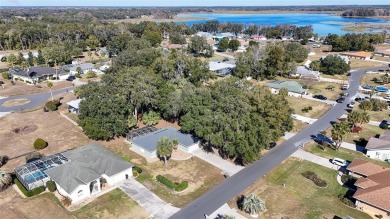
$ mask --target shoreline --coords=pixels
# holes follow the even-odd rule
[[[339,11],[307,11],[287,10],[267,10],[255,11],[251,11],[227,10],[212,10],[214,11],[194,12],[184,12],[177,15],[183,14],[181,15],[190,14],[238,14],[236,15],[243,14],[320,14],[339,15],[343,12]]]

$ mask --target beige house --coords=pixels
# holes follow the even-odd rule
[[[356,208],[367,213],[371,215],[382,215],[382,219],[390,219],[390,168],[386,168],[376,164],[371,163],[367,161],[360,159],[355,159],[350,164],[347,169],[351,175],[359,178],[355,183],[357,190],[353,196],[354,199],[356,199]]]

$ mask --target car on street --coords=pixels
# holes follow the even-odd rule
[[[332,164],[337,165],[343,167],[345,167],[349,165],[350,164],[346,161],[342,159],[338,158],[333,158],[331,162]]]
[[[72,81],[76,79],[76,77],[74,76],[70,76],[65,80],[70,81]]]
[[[342,97],[341,97],[335,101],[338,103],[343,103],[346,99]]]
[[[313,98],[323,100],[327,100],[327,97],[323,95],[313,95]]]
[[[349,84],[344,84],[341,86],[341,90],[347,90],[349,88]]]
[[[340,96],[342,98],[347,98],[349,95],[349,93],[345,92],[347,93],[341,93]]]
[[[352,101],[347,105],[349,108],[353,108],[355,106],[355,102],[353,101]]]

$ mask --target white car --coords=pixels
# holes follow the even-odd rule
[[[352,101],[347,105],[349,108],[353,108],[355,106],[355,102],[353,101]]]
[[[332,164],[339,165],[337,166],[345,167],[349,165],[350,164],[346,161],[342,159],[338,158],[333,158],[332,160]]]
[[[341,90],[347,90],[349,88],[349,84],[344,84],[343,86],[342,84]]]

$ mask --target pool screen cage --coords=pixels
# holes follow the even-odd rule
[[[154,132],[158,130],[159,129],[152,126],[147,126],[145,127],[129,131],[129,133],[127,135],[127,140],[130,141],[135,138],[143,136],[152,132]]]
[[[50,179],[45,173],[45,171],[61,165],[69,161],[66,157],[59,153],[39,159],[16,168],[14,170],[17,177],[27,190],[31,190],[40,186],[43,186]]]

